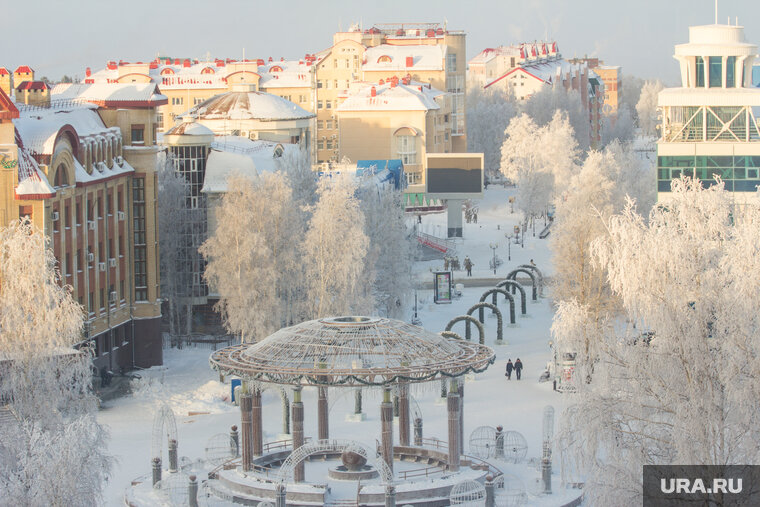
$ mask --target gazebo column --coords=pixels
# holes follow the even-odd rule
[[[410,422],[409,391],[409,385],[406,383],[399,383],[399,441],[401,446],[410,446]]]
[[[262,408],[262,395],[261,391],[258,387],[254,387],[252,394],[252,407],[251,411],[252,429],[252,453],[254,457],[260,457],[263,453],[263,431]]]
[[[240,395],[241,425],[242,466],[244,471],[250,471],[252,467],[252,396],[248,391]]]
[[[325,440],[329,439],[328,402],[327,386],[320,386],[318,389],[318,440]]]
[[[391,392],[389,387],[385,387],[383,393],[383,401],[381,404],[381,451],[382,457],[392,472],[393,469],[393,405],[391,401]]]
[[[448,419],[448,443],[449,465],[449,471],[454,472],[459,471],[460,457],[460,448],[459,444],[460,432],[459,428],[460,422],[459,416],[460,400],[458,392],[458,379],[452,379],[450,383],[447,399]]]
[[[304,445],[304,410],[301,395],[301,386],[294,388],[293,397],[293,401],[291,405],[292,411],[292,438],[294,451]],[[294,482],[298,483],[305,481],[305,464],[303,460],[294,467]]]
[[[463,412],[464,404],[464,385],[465,381],[464,377],[460,377],[460,382],[458,383],[459,403],[459,447],[460,455],[464,453],[464,410]]]

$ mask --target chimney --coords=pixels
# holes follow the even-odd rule
[[[412,67],[414,64],[414,57],[412,56],[407,56],[406,59],[406,67]]]
[[[396,87],[398,84],[398,78],[397,76],[393,76],[391,80],[391,87]]]
[[[376,90],[375,86],[372,86],[371,91],[371,97],[376,97]]]
[[[92,73],[90,67],[87,67],[85,71],[85,73],[86,77],[90,77]]]

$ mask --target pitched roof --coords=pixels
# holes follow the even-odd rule
[[[79,84],[63,83],[55,86],[51,93],[51,99],[80,100],[92,103],[102,107],[155,107],[168,103],[168,98],[161,94],[155,83],[109,83]]]
[[[380,110],[399,111],[418,110],[423,111],[440,109],[439,105],[435,102],[435,98],[445,93],[425,84],[412,82],[408,85],[400,84],[393,86],[389,83],[381,85],[368,85],[348,97],[336,110],[341,111],[357,111]],[[371,96],[373,87],[375,91],[375,96]]]
[[[22,65],[24,66],[20,66],[15,69],[14,73],[33,73],[34,71],[28,66]]]
[[[366,49],[365,56],[366,62],[362,67],[364,71],[400,71],[411,69],[419,71],[426,70],[443,70],[447,51],[447,45],[419,45],[399,46],[384,44]],[[412,57],[412,65],[407,67],[407,57]]]
[[[7,94],[0,88],[0,120],[8,120],[20,117],[19,116],[19,112],[17,108],[13,102]]]
[[[9,75],[9,72],[7,68],[3,67],[0,66],[0,75]]]
[[[25,81],[16,87],[16,90],[40,90],[51,89],[45,82],[41,81]]]

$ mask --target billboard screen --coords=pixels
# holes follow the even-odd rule
[[[469,199],[482,197],[483,185],[483,154],[477,153],[455,153],[451,154],[427,154],[426,182],[428,197],[444,199]]]

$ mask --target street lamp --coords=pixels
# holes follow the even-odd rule
[[[506,241],[507,239],[508,251],[508,261],[511,261],[511,243],[512,235],[507,233],[504,234]]]
[[[493,265],[494,275],[496,275],[496,266],[497,268],[496,261],[496,250],[498,247],[498,243],[490,243],[489,245],[493,252],[493,258],[492,263]]]

